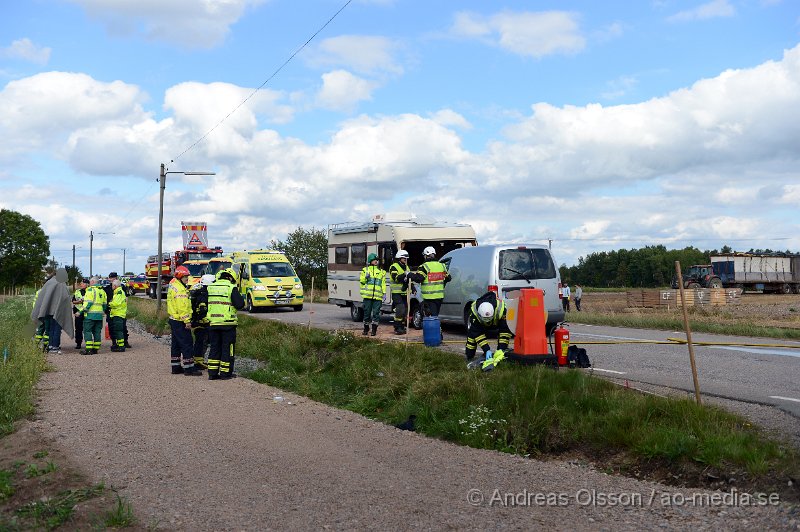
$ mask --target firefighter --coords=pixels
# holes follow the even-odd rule
[[[487,333],[495,330],[498,334],[497,352],[507,350],[512,336],[506,320],[507,308],[502,300],[498,301],[496,293],[489,291],[472,303],[468,320],[465,353],[469,368],[474,368],[482,365],[484,370],[491,370],[495,363],[487,338]],[[480,346],[484,354],[483,359],[475,360],[476,346]]]
[[[378,256],[374,253],[370,253],[368,257],[368,265],[363,268],[360,275],[360,293],[363,302],[364,322],[363,335],[368,335],[370,324],[372,325],[371,336],[376,336],[378,325],[379,325],[382,302],[386,289],[386,272],[378,266]]]
[[[124,329],[124,324],[126,319],[127,309],[127,296],[120,280],[115,278],[111,284],[113,291],[113,298],[108,302],[109,312],[109,330],[112,342],[111,352],[125,352]]]
[[[452,279],[445,265],[436,260],[436,251],[432,246],[428,246],[423,251],[423,258],[424,262],[412,276],[412,281],[420,283],[423,302],[423,308],[426,315],[438,317],[444,295],[445,284]]]
[[[89,284],[89,278],[83,278],[79,284],[79,288],[75,290],[72,297],[73,307],[73,313],[75,316],[74,326],[75,330],[75,349],[80,350],[83,340],[83,331],[84,319],[79,312],[79,308],[82,306],[84,297]]]
[[[191,287],[190,291],[190,298],[192,305],[192,318],[191,323],[194,340],[193,345],[193,355],[196,367],[205,367],[205,352],[208,345],[208,331],[209,321],[207,313],[208,299],[208,292],[207,287],[211,285],[215,280],[214,274],[206,274],[201,277],[200,281]]]
[[[191,318],[192,310],[188,290],[184,284],[190,274],[189,270],[184,266],[180,266],[175,269],[174,275],[167,288],[167,309],[171,331],[171,366],[172,374],[183,374],[189,376],[201,375],[200,370],[194,365],[193,354],[193,343],[191,333]]]
[[[407,298],[410,282],[408,262],[409,254],[406,250],[399,250],[395,256],[395,260],[390,267],[389,273],[391,282],[392,301],[394,309],[394,332],[398,335],[402,335],[407,333],[406,325],[407,323]]]
[[[103,325],[103,317],[106,311],[107,306],[107,300],[105,291],[98,284],[100,279],[94,275],[90,280],[89,285],[84,295],[83,304],[78,314],[83,320],[85,348],[81,353],[83,355],[93,355],[98,353],[101,346],[101,342]]]
[[[207,287],[208,297],[208,311],[209,329],[208,333],[210,346],[208,362],[208,380],[228,379],[233,377],[235,354],[236,329],[238,322],[236,311],[244,308],[245,303],[237,287],[238,276],[232,268],[226,268],[217,273],[216,280]]]

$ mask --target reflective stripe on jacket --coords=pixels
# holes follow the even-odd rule
[[[394,262],[390,267],[391,293],[394,294],[405,295],[408,291],[408,284],[405,275],[410,271],[407,265],[405,266],[398,262]]]
[[[192,310],[188,290],[182,282],[178,278],[173,278],[168,285],[167,294],[167,310],[169,318],[178,321],[185,323],[190,323]]]
[[[114,290],[112,301],[109,302],[110,314],[111,317],[118,317],[125,318],[127,313],[127,297],[123,288],[119,287]]]
[[[237,325],[238,321],[236,308],[232,305],[231,294],[236,287],[226,279],[219,279],[207,287],[208,297],[208,305],[207,318],[211,327]]]
[[[369,265],[362,269],[360,277],[360,294],[363,299],[382,300],[386,289],[385,276],[386,278],[386,272],[377,266]]]
[[[421,284],[422,299],[443,299],[445,283],[449,276],[446,266],[438,261],[428,261],[420,266],[418,272],[422,274],[424,278]]]
[[[107,300],[105,292],[101,287],[95,285],[87,287],[81,308],[81,312],[84,314],[86,319],[95,320],[102,320],[104,315],[104,310],[107,305]]]

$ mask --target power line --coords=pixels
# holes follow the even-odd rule
[[[223,123],[240,108],[271,80],[300,52],[321,32],[353,1],[347,0],[343,6],[338,10],[308,39],[277,68],[262,84],[255,89],[239,104],[215,125],[197,140],[172,160],[172,162],[178,159],[191,150],[210,135],[213,131]]]

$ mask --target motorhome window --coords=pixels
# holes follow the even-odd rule
[[[335,247],[335,264],[347,264],[349,259],[349,248],[345,246],[346,247]]]
[[[547,279],[556,278],[555,267],[549,254],[546,249],[512,249],[500,251],[499,270],[499,279],[504,280]]]
[[[355,265],[366,265],[366,244],[352,244],[351,247],[351,263]]]
[[[296,276],[295,272],[289,263],[281,262],[268,262],[266,263],[255,263],[251,266],[253,277],[257,278],[262,277],[292,277]]]
[[[391,265],[394,261],[394,257],[397,250],[397,246],[393,243],[388,244],[380,244],[379,248],[380,258],[379,265],[383,270],[388,270]]]

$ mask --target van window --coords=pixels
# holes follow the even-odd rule
[[[281,262],[268,262],[266,263],[253,263],[251,267],[252,273],[254,278],[265,277],[293,277],[296,275],[293,269],[289,263]]]
[[[506,280],[541,279],[551,279],[556,277],[556,270],[549,252],[545,249],[540,249],[510,249],[500,251],[499,260],[499,279]]]
[[[366,244],[353,244],[351,247],[351,260],[352,264],[357,265],[366,265]]]
[[[335,247],[335,264],[347,264],[349,257],[349,248],[345,246],[343,247]]]

